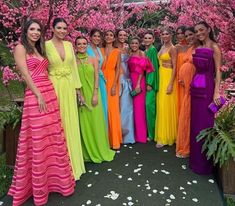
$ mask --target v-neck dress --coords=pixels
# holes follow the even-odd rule
[[[58,99],[60,107],[61,117],[65,133],[67,145],[69,153],[73,171],[74,176],[76,180],[80,179],[81,174],[85,172],[84,162],[83,158],[80,133],[78,113],[76,93],[76,88],[81,88],[81,84],[79,76],[77,69],[77,66],[73,48],[71,42],[63,41],[65,53],[65,58],[66,59],[62,60],[56,48],[51,40],[46,42],[46,51],[47,57],[49,61],[49,76],[54,86]]]

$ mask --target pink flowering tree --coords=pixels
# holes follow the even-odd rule
[[[204,1],[198,0],[171,0],[168,6],[168,9],[171,15],[166,15],[164,20],[161,24],[167,24],[171,26],[175,27],[179,25],[193,25],[197,22],[204,20],[212,27],[216,34],[217,40],[221,48],[223,56],[223,65],[221,68],[223,75],[224,82],[220,85],[223,92],[225,89],[234,87],[235,75],[235,0],[208,0]]]

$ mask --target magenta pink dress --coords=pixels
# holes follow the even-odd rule
[[[72,171],[65,141],[64,133],[61,124],[60,113],[56,95],[52,84],[48,78],[47,67],[48,67],[48,63],[47,59],[40,60],[32,56],[27,59],[27,65],[35,84],[42,94],[46,103],[48,111],[47,113],[40,113],[36,97],[30,89],[26,89],[24,101],[24,106],[17,153],[16,162],[12,184],[7,195],[13,196],[13,206],[22,205],[29,197],[33,195],[35,205],[44,205],[47,203],[49,192],[57,192],[65,196],[71,195],[74,191],[75,183],[74,179],[72,175]]]
[[[147,132],[146,111],[146,81],[145,74],[148,73],[155,71],[149,59],[145,57],[133,56],[131,56],[128,61],[128,66],[130,71],[130,75],[132,83],[132,89],[135,89],[138,80],[139,74],[143,74],[140,84],[142,91],[141,93],[133,97],[133,108],[134,118],[135,134],[135,138],[136,142],[145,143],[146,143],[147,139]]]

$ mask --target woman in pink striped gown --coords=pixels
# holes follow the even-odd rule
[[[8,193],[13,197],[13,206],[22,205],[29,197],[33,195],[35,205],[46,205],[49,193],[52,192],[57,192],[65,196],[71,195],[74,191],[75,182],[72,173],[63,130],[61,124],[60,113],[56,96],[52,84],[48,78],[47,68],[48,66],[48,61],[45,57],[43,45],[43,39],[41,35],[42,27],[38,21],[31,19],[25,23],[22,33],[21,44],[16,46],[14,55],[16,64],[22,75],[27,85],[25,93],[23,113],[17,153],[16,162],[12,184]]]

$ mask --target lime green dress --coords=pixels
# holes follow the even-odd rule
[[[88,106],[79,106],[79,114],[81,130],[82,138],[82,144],[84,160],[89,162],[91,161],[95,163],[99,163],[103,161],[112,161],[114,157],[115,153],[114,151],[110,149],[108,139],[107,126],[106,128],[105,118],[102,105],[101,95],[98,89],[98,104],[94,107],[91,102],[92,102],[93,93],[94,89],[94,81],[95,79],[94,74],[94,70],[93,65],[87,64],[87,60],[88,56],[78,56],[81,60],[82,64],[78,65],[78,70],[80,78],[82,85],[82,91],[85,101]]]
[[[67,146],[73,171],[74,176],[76,180],[80,179],[81,174],[85,173],[85,170],[83,157],[81,143],[80,134],[78,113],[76,92],[76,88],[81,88],[81,84],[79,76],[77,70],[77,66],[73,48],[71,43],[66,41],[63,42],[65,51],[65,58],[66,59],[62,60],[54,45],[51,40],[46,42],[46,51],[47,57],[49,61],[49,77],[52,82],[56,92],[59,103],[62,122],[65,133]],[[50,108],[47,109],[50,110]]]

